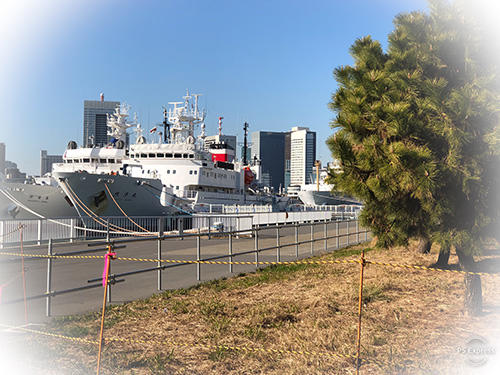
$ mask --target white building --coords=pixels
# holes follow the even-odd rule
[[[313,168],[316,157],[316,132],[312,132],[306,127],[293,127],[291,131],[290,150],[290,185],[299,185],[311,183],[311,177],[310,172]]]

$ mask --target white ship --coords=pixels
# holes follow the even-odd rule
[[[312,184],[302,184],[296,193],[298,197],[304,205],[309,206],[331,205],[354,204],[361,204],[360,202],[352,198],[338,194],[332,193],[334,186],[327,183],[326,180],[328,176],[328,168],[332,168],[334,170],[339,167],[334,165],[330,165],[325,168],[320,168],[320,164],[316,163],[316,173],[311,176]]]
[[[50,174],[42,177],[37,177],[23,183],[18,182],[0,181],[0,219],[21,219],[54,218],[75,217],[78,213],[75,203],[64,190],[59,187],[57,182]],[[108,116],[109,133],[112,137],[112,143],[106,147],[77,148],[75,141],[70,141],[63,157],[64,163],[53,165],[53,171],[69,172],[76,171],[84,171],[97,174],[108,174],[117,173],[123,162],[127,158],[125,148],[126,130],[135,124],[127,124],[128,109],[125,105],[121,108],[117,108],[112,116]]]
[[[139,125],[137,129],[136,143],[130,146],[127,159],[122,159],[120,172],[112,174],[99,174],[76,170],[68,171],[57,170],[53,173],[60,185],[76,205],[86,206],[102,216],[120,215],[141,216],[163,215],[169,213],[181,213],[190,211],[193,206],[203,204],[271,204],[275,198],[270,194],[258,191],[254,181],[259,175],[259,165],[245,166],[234,160],[234,150],[223,143],[218,143],[205,150],[205,113],[198,109],[198,94],[192,95],[188,93],[182,102],[171,102],[169,109],[164,111],[164,131],[158,133],[158,143],[147,143]],[[195,139],[195,129],[199,125],[201,129],[200,135]]]

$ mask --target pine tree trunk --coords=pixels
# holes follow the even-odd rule
[[[449,250],[441,249],[440,253],[439,251],[438,259],[436,264],[439,268],[443,268],[447,266],[448,266],[449,256],[450,258],[450,252]]]
[[[476,316],[481,314],[482,310],[482,294],[481,279],[479,275],[471,275],[467,274],[464,279],[465,285],[465,295],[464,302],[465,308],[468,314],[472,316]]]
[[[472,275],[466,274],[464,278],[465,287],[464,306],[467,313],[472,316],[480,315],[482,311],[482,294],[481,279],[479,275]],[[463,250],[457,247],[456,250],[460,265],[463,270],[472,272],[476,271],[475,263],[473,257],[464,253]]]
[[[429,238],[425,237],[420,237],[418,238],[417,251],[420,253],[424,254],[428,254],[430,251],[432,243],[431,242]]]

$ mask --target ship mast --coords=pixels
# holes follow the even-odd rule
[[[244,136],[243,155],[243,165],[247,165],[247,153],[248,145],[247,141],[248,129],[249,126],[247,122],[245,122],[244,125],[243,130],[244,128]]]

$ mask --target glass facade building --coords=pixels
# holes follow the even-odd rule
[[[110,101],[102,101],[84,100],[84,113],[83,136],[83,147],[89,147],[93,145],[98,146],[104,146],[109,143],[110,138],[107,134],[107,115],[114,113],[116,107],[120,106],[120,102]]]

